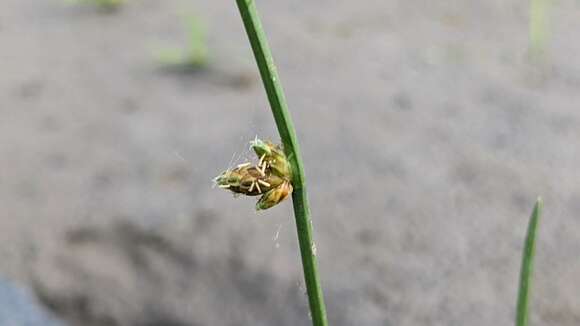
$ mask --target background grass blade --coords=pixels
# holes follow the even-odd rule
[[[312,229],[302,159],[296,133],[287,106],[284,94],[264,32],[253,0],[236,0],[257,64],[276,124],[287,156],[292,167],[292,182],[294,189],[292,196],[297,230],[305,281],[313,325],[318,326],[324,326],[328,325],[323,295],[317,268],[316,249],[312,236]]]
[[[529,50],[532,60],[542,60],[545,55],[547,43],[549,36],[549,13],[551,5],[551,0],[530,0],[529,17]]]
[[[543,206],[543,202],[541,198],[538,198],[533,210],[529,223],[526,237],[524,247],[520,276],[518,298],[516,314],[516,326],[527,326],[529,313],[530,288],[532,279],[534,255],[535,255],[535,240],[537,227],[542,214]]]

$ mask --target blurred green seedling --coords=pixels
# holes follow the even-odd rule
[[[124,4],[126,0],[66,0],[64,1],[68,4],[74,5],[81,4],[91,4],[101,9],[109,11],[112,11],[119,8],[120,6]]]
[[[154,57],[158,62],[166,67],[172,68],[195,69],[200,69],[207,66],[209,57],[209,53],[207,44],[206,31],[205,27],[196,15],[183,15],[183,24],[186,29],[187,35],[185,47],[177,48],[165,47],[167,48],[159,48],[154,50]]]
[[[550,22],[549,18],[552,5],[552,0],[530,0],[529,5],[529,54],[532,60],[537,62],[545,59],[547,44],[549,40],[549,28]]]
[[[534,260],[536,244],[536,237],[538,225],[542,215],[543,207],[543,202],[541,198],[538,198],[535,205],[530,218],[526,235],[522,257],[518,295],[516,310],[516,326],[527,326],[529,318],[529,307]]]

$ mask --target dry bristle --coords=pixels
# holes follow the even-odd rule
[[[237,166],[238,169],[242,169],[242,168],[250,166],[252,164],[249,162],[245,162],[247,163],[243,163],[238,165]]]
[[[251,193],[254,188],[255,185],[256,187],[256,184],[253,180],[248,191],[249,192]]]
[[[226,189],[230,187],[230,185],[226,184],[222,185],[218,185],[219,189],[220,188]]]
[[[259,165],[256,169],[260,174],[263,178],[265,175],[265,168],[261,168]]]
[[[261,180],[258,180],[258,182],[255,183],[256,188],[258,192],[258,193],[262,193],[262,192],[259,186],[259,182]]]
[[[260,157],[259,162],[259,164],[257,165],[261,166],[263,164],[265,156],[267,155],[265,154],[264,154]]]
[[[271,185],[267,182],[260,179],[258,179],[258,183],[259,183],[266,187],[270,187]]]

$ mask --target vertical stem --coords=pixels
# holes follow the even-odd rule
[[[521,268],[517,306],[516,315],[516,326],[526,326],[528,321],[529,311],[529,304],[530,292],[533,269],[533,264],[535,252],[535,242],[537,225],[542,214],[543,202],[541,198],[538,198],[533,210],[530,220],[526,236],[522,258],[522,264]]]
[[[294,190],[292,195],[296,224],[304,274],[312,320],[314,326],[324,326],[328,325],[323,295],[319,277],[315,251],[315,246],[312,236],[312,227],[302,160],[299,146],[296,134],[283,91],[269,47],[253,0],[236,0],[260,73],[263,83],[284,149],[292,167],[293,177],[292,183]]]

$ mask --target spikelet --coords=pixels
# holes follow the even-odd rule
[[[284,183],[277,187],[272,189],[267,192],[260,198],[256,204],[256,210],[264,210],[272,207],[283,201],[285,199],[293,192],[293,188],[289,181],[285,181]]]
[[[285,153],[280,145],[276,145],[269,141],[263,141],[257,138],[249,143],[251,147],[260,159],[259,165],[266,164],[269,169],[271,169],[272,173],[284,178],[288,178],[290,181],[292,176],[290,164],[286,157]]]
[[[240,166],[233,169],[224,171],[222,174],[215,178],[215,182],[219,188],[227,189],[233,192],[249,196],[256,196],[264,193],[282,184],[285,180],[275,175],[263,173],[257,166],[252,165]]]

